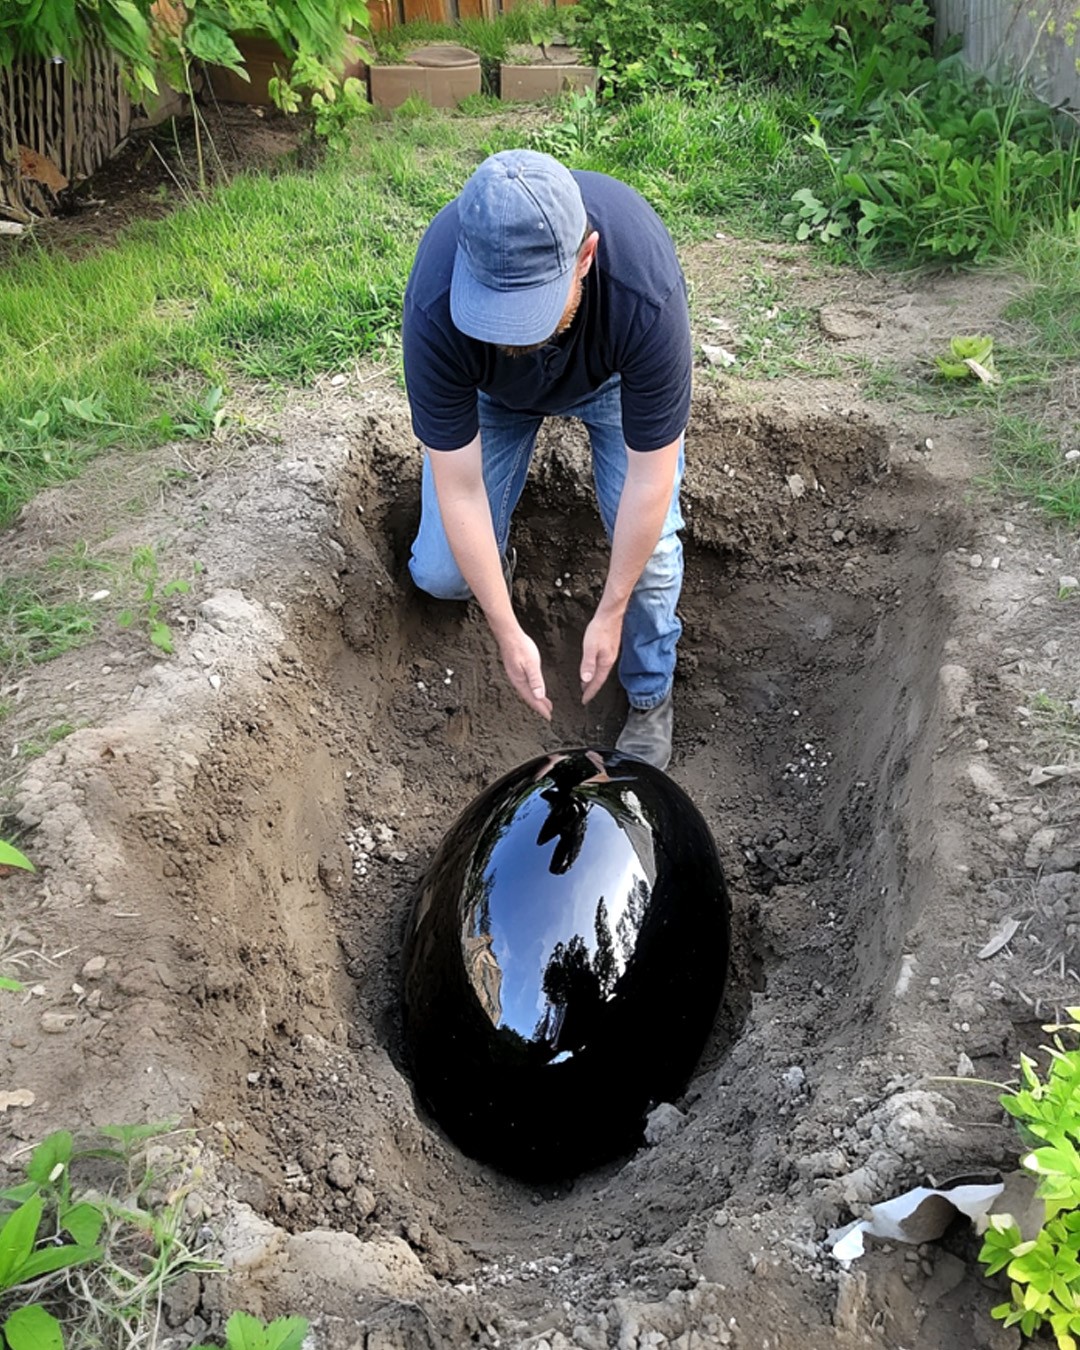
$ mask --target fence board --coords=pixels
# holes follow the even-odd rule
[[[1077,52],[1071,37],[1075,0],[985,0],[939,0],[936,9],[936,39],[939,49],[950,37],[961,37],[963,61],[978,72],[1008,80],[1021,73],[1035,95],[1052,106],[1064,104],[1080,108],[1080,72],[1077,68]]]
[[[49,159],[70,182],[94,172],[117,148],[130,127],[131,105],[119,75],[119,67],[112,55],[100,47],[89,47],[82,67],[77,72],[67,63],[18,61],[0,71],[0,215],[26,223],[36,216],[52,214],[53,194],[19,172],[19,146],[24,146]]]

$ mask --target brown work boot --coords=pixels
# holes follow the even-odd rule
[[[670,691],[666,698],[658,705],[649,709],[638,709],[631,707],[625,724],[616,742],[616,748],[621,752],[635,756],[661,770],[666,770],[671,758],[673,727],[673,696]]]

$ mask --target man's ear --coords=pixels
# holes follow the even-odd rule
[[[583,279],[591,268],[596,255],[600,234],[594,230],[587,238],[579,251],[577,267],[577,274],[579,279]]]

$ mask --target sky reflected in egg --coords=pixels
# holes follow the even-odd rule
[[[475,800],[447,834],[420,886],[406,941],[405,1031],[419,1097],[453,1140],[466,1151],[505,1170],[530,1177],[569,1175],[635,1146],[649,1106],[680,1092],[708,1036],[721,998],[728,955],[728,900],[716,849],[703,819],[685,794],[663,772],[614,751],[574,750],[538,759],[509,774]]]

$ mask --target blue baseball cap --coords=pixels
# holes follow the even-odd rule
[[[578,184],[565,166],[546,154],[525,149],[495,153],[483,162],[467,182],[458,200],[459,233],[450,291],[451,318],[460,331],[481,341],[509,346],[528,346],[541,342],[555,331],[566,305],[571,276],[587,224],[587,215]]]

